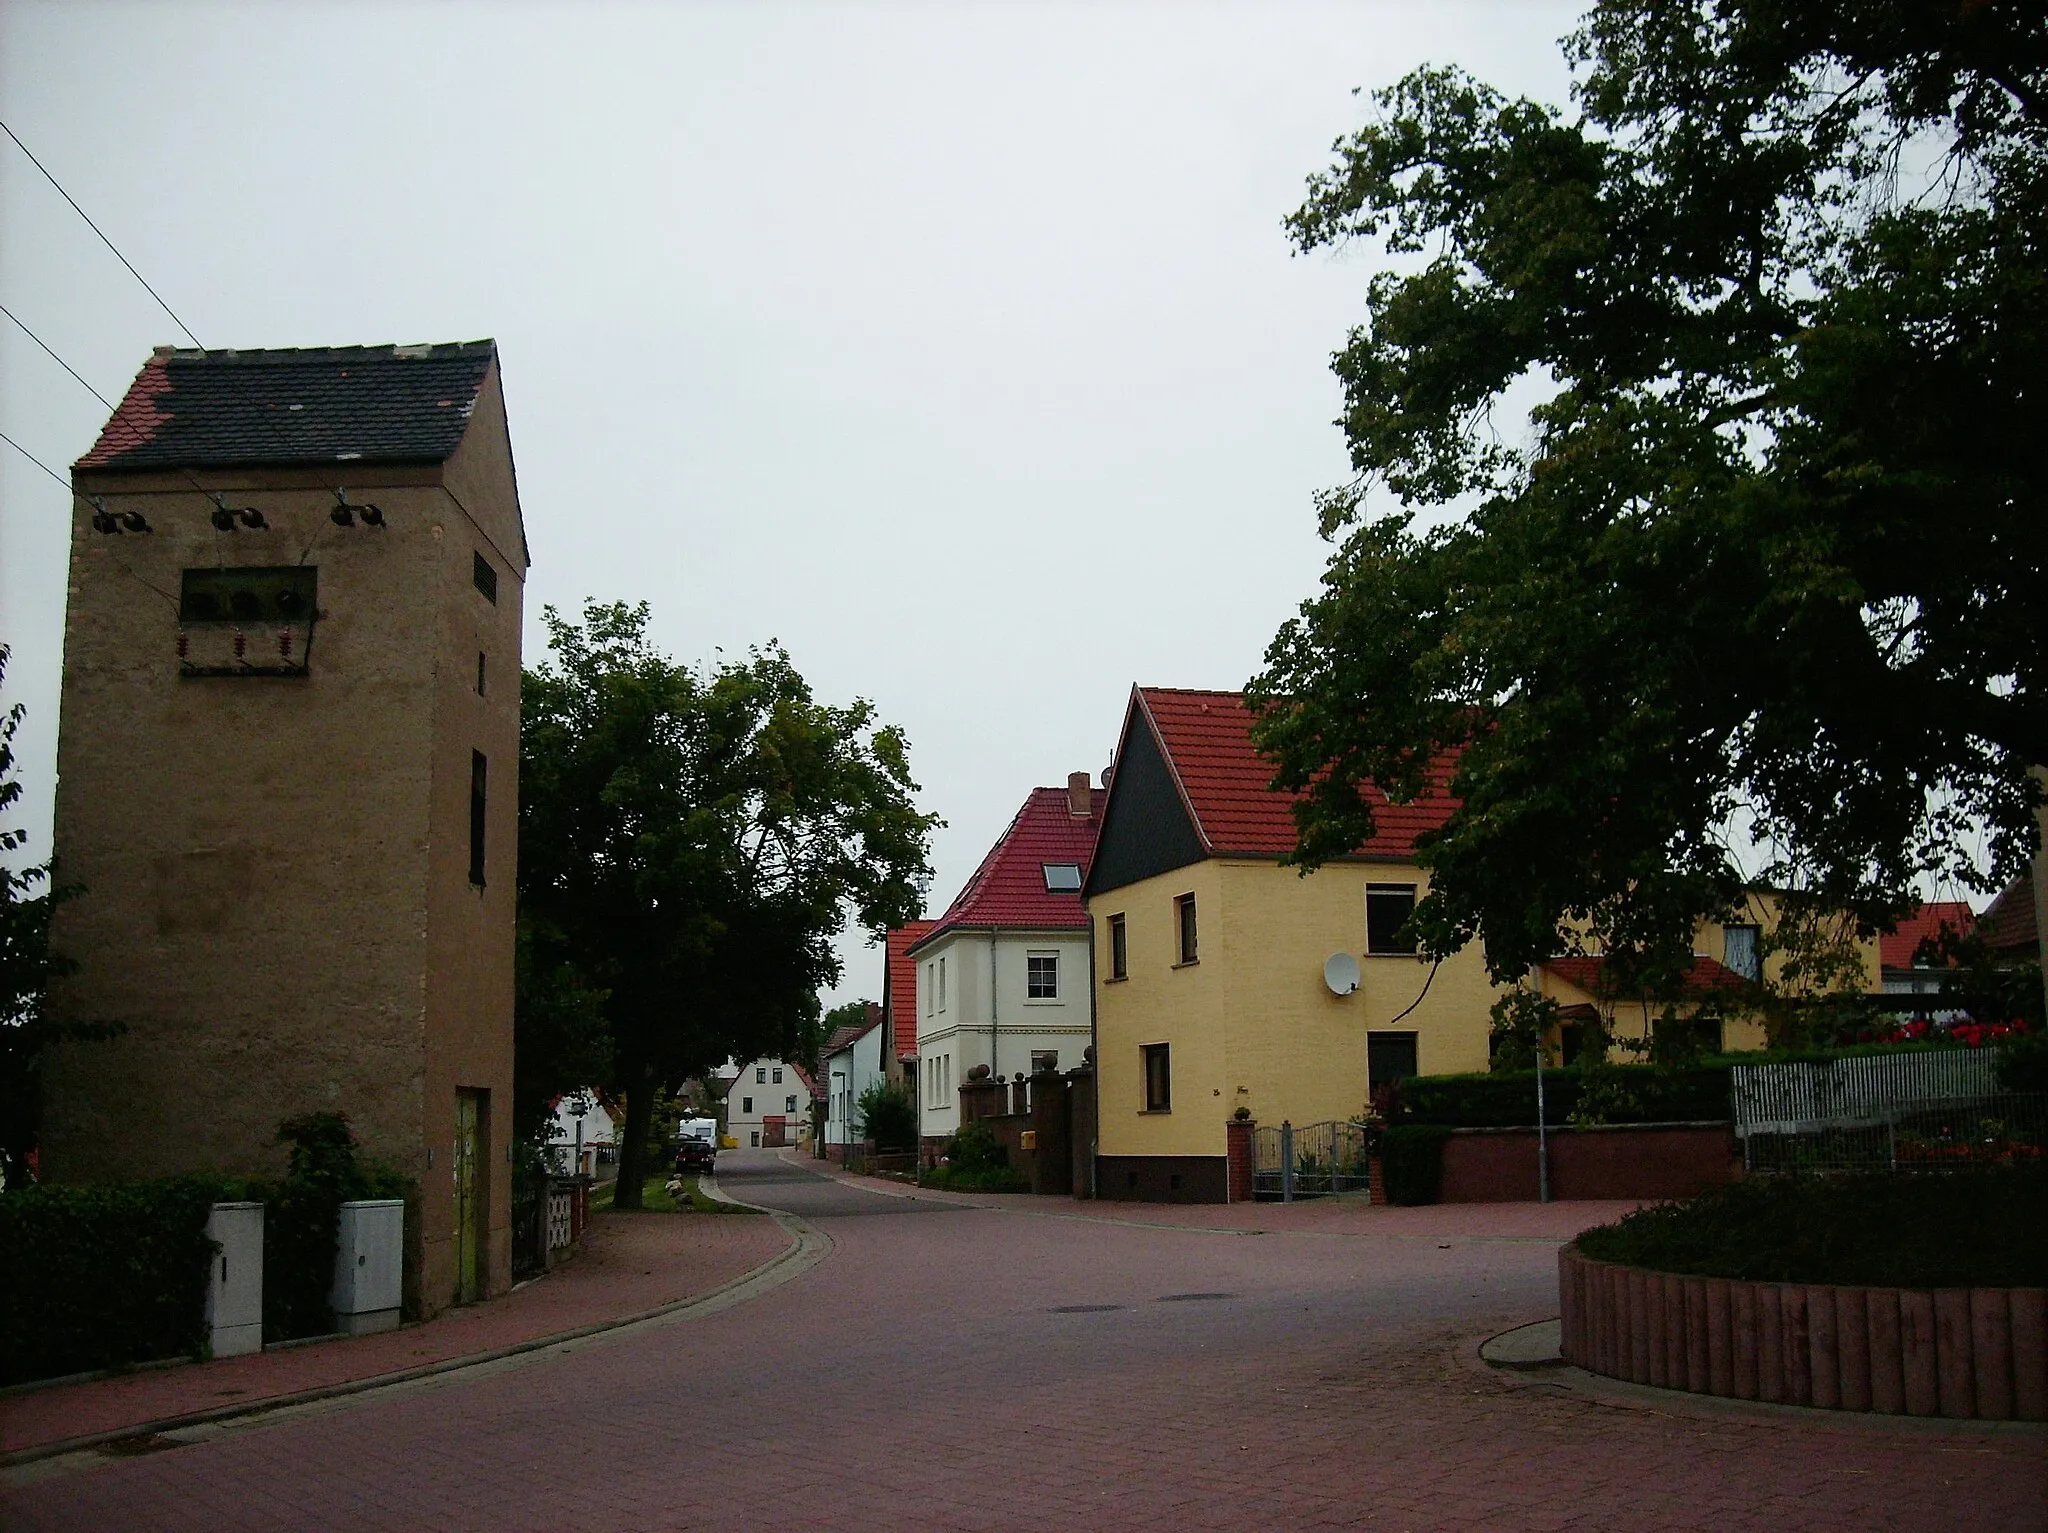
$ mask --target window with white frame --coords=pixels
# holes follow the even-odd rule
[[[1059,999],[1059,956],[1057,952],[1033,952],[1026,955],[1027,973],[1026,996],[1028,1000],[1045,1001]]]
[[[772,1072],[773,1083],[780,1084],[784,1082],[784,1073],[782,1067],[775,1067]]]
[[[766,1071],[766,1067],[757,1067],[755,1070],[755,1080],[757,1084],[765,1084],[767,1080]]]
[[[785,1112],[793,1114],[796,1110],[797,1098],[792,1094],[785,1097]]]
[[[946,958],[942,956],[938,959],[937,970],[937,1007],[940,1012],[946,1011]]]

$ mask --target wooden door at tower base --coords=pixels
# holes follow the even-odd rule
[[[452,1163],[454,1184],[455,1302],[463,1305],[481,1298],[483,1203],[480,1173],[483,1149],[480,1092],[463,1088],[456,1093],[456,1131]]]

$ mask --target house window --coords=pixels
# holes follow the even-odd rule
[[[749,1096],[742,1097],[742,1113],[750,1116],[753,1112],[753,1099]]]
[[[1057,1000],[1059,993],[1059,957],[1057,953],[1029,953],[1027,957],[1027,1000]]]
[[[755,1079],[757,1084],[764,1084],[767,1082],[766,1067],[756,1067],[755,1072]]]
[[[797,1097],[792,1094],[785,1097],[785,1112],[793,1114],[796,1110]]]
[[[1144,1084],[1145,1113],[1163,1113],[1171,1111],[1171,1090],[1169,1045],[1162,1043],[1141,1046]]]
[[[1731,925],[1724,928],[1724,965],[1731,971],[1752,982],[1760,980],[1760,928],[1754,925]]]
[[[481,553],[476,552],[473,561],[473,582],[476,589],[495,605],[497,598],[497,576],[494,568]]]
[[[760,1147],[761,1139],[761,1134],[759,1130],[750,1131],[750,1146],[756,1148]]]
[[[1196,899],[1194,894],[1190,893],[1177,898],[1176,902],[1179,960],[1182,965],[1192,964],[1198,961]]]
[[[783,1083],[784,1077],[783,1067],[775,1067],[772,1072],[772,1079],[774,1083],[779,1084]]]
[[[946,1011],[946,959],[942,955],[937,962],[937,1007],[940,1012]]]
[[[1417,946],[1413,935],[1402,930],[1410,920],[1416,904],[1416,887],[1413,883],[1401,884],[1369,883],[1366,887],[1366,949],[1369,954],[1414,955]]]
[[[485,652],[479,651],[477,658],[476,685],[476,693],[480,696],[486,696],[486,684],[487,662]]]
[[[470,839],[469,882],[481,888],[485,883],[485,849],[487,794],[487,761],[482,753],[473,750],[470,801]]]
[[[1082,885],[1081,870],[1077,863],[1044,863],[1041,868],[1047,892],[1062,893],[1078,893]]]
[[[1376,1032],[1368,1032],[1367,1041],[1368,1081],[1370,1090],[1375,1091],[1386,1085],[1413,1077],[1419,1073],[1418,1064],[1417,1034],[1413,1032]]]
[[[1110,962],[1110,979],[1123,980],[1128,976],[1126,922],[1123,913],[1108,917],[1108,935]]]

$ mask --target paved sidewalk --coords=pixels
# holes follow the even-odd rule
[[[1564,1243],[1588,1228],[1612,1222],[1643,1205],[1638,1201],[1578,1200],[1549,1203],[1444,1204],[1414,1207],[1369,1204],[1357,1197],[1305,1199],[1294,1203],[1164,1204],[1033,1196],[1026,1194],[961,1194],[921,1188],[894,1179],[845,1172],[832,1164],[784,1151],[784,1160],[864,1190],[1039,1216],[1083,1218],[1149,1226],[1240,1232],[1460,1239],[1523,1239]]]
[[[791,1237],[770,1217],[607,1213],[594,1216],[580,1252],[555,1270],[493,1302],[446,1311],[431,1321],[372,1336],[321,1342],[217,1361],[156,1369],[0,1397],[0,1455],[323,1390],[493,1352],[632,1317],[718,1288],[791,1248]]]

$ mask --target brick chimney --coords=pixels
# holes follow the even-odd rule
[[[1077,818],[1088,818],[1092,811],[1092,802],[1090,774],[1084,771],[1069,774],[1067,788],[1070,814]]]

